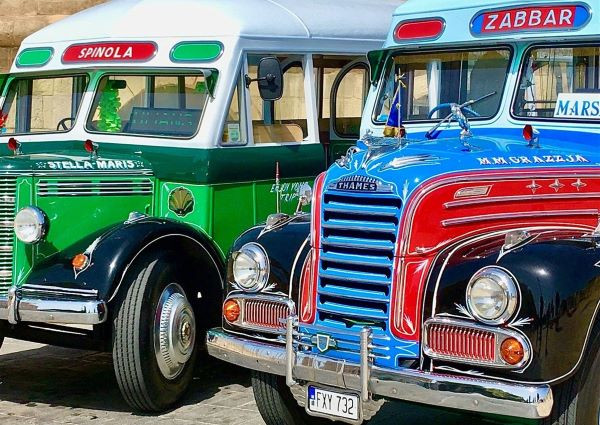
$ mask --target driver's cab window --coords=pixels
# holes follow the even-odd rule
[[[442,104],[454,103],[461,104],[470,100],[477,100],[472,109],[479,115],[471,118],[489,118],[495,115],[499,110],[510,61],[510,51],[506,49],[491,49],[478,51],[459,51],[416,53],[399,53],[390,59],[386,71],[386,77],[379,98],[374,117],[375,123],[386,123],[393,105],[401,105],[402,117],[404,121],[416,121],[442,118],[449,114],[450,108],[443,108],[437,112],[432,113],[433,109]]]
[[[255,144],[276,143],[288,143],[301,142],[308,139],[308,127],[303,64],[301,56],[285,56],[277,55],[282,67],[284,78],[284,89],[282,98],[276,101],[264,101],[260,96],[257,83],[249,86],[250,94],[253,138]],[[272,55],[248,55],[248,74],[256,77],[258,70],[258,65],[261,59]]]
[[[11,81],[2,110],[3,125],[1,134],[22,134],[64,132],[68,131],[73,127],[88,80],[87,75],[76,76],[41,78],[19,78]]]

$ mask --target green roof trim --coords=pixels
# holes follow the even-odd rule
[[[219,58],[223,52],[224,48],[222,43],[218,42],[182,42],[174,46],[170,54],[172,62],[196,62],[194,63],[203,62],[211,62]]]
[[[52,58],[54,54],[54,49],[50,47],[45,47],[43,48],[29,48],[22,51],[18,56],[16,60],[16,67],[41,67],[47,64]]]

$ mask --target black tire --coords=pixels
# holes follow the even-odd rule
[[[596,324],[591,334],[591,339],[585,351],[582,362],[575,374],[565,382],[553,387],[554,406],[551,416],[543,421],[541,425],[591,425],[599,423],[600,405],[600,353],[600,324]]]
[[[161,371],[156,357],[154,343],[154,320],[158,302],[164,289],[175,281],[182,286],[185,278],[173,255],[163,253],[156,255],[149,254],[137,261],[122,283],[127,289],[116,307],[113,319],[113,360],[115,373],[120,390],[127,403],[135,410],[146,412],[159,412],[167,410],[179,401],[187,389],[193,377],[194,365],[198,351],[197,340],[191,356],[179,374],[172,379],[167,379]]]
[[[4,336],[0,335],[0,349],[2,348],[4,340]]]
[[[258,409],[266,425],[312,425],[323,424],[334,425],[333,421],[312,417],[306,413],[305,409],[300,406],[293,397],[283,377],[265,373],[252,371],[252,384],[254,395]]]

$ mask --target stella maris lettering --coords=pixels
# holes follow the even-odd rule
[[[582,155],[574,154],[576,155],[536,155],[532,156],[488,157],[483,157],[477,158],[479,165],[507,165],[530,164],[566,163],[589,163],[590,161]]]
[[[105,47],[101,46],[99,47],[94,47],[82,48],[78,56],[78,59],[86,59],[90,58],[105,59],[112,59],[116,60],[121,59],[133,59],[133,47],[130,46],[126,48],[116,47]]]
[[[135,161],[129,160],[98,160],[93,162],[91,161],[50,161],[47,163],[49,169],[54,170],[122,170],[138,168]]]

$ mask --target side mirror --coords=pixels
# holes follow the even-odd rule
[[[312,199],[312,188],[306,183],[299,187],[297,194],[298,194],[298,205],[296,210],[296,214],[300,213],[303,207],[309,205]]]
[[[258,82],[258,87],[261,98],[266,101],[275,101],[281,99],[283,92],[283,74],[279,60],[275,57],[265,57],[260,60],[258,67],[257,78],[253,79],[247,75],[245,77],[246,87],[249,87],[252,82]]]

